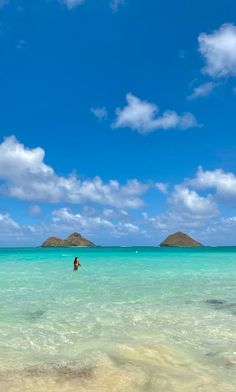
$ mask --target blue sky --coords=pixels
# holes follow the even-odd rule
[[[8,1],[0,0],[0,235],[0,246],[16,246],[39,245],[48,235],[66,236],[75,230],[100,245],[157,245],[168,233],[183,230],[207,245],[236,245],[236,4],[232,0],[163,2],[155,0],[68,0]]]

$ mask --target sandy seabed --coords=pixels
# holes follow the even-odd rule
[[[94,391],[99,392],[182,392],[235,392],[235,384],[230,375],[234,365],[226,361],[222,368],[201,364],[185,356],[174,349],[160,344],[155,347],[145,346],[135,346],[117,345],[116,349],[111,356],[101,352],[92,352],[84,358],[80,365],[73,363],[29,367],[21,369],[6,369],[0,373],[0,390],[6,392],[90,392]]]

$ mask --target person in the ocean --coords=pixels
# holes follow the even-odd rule
[[[77,271],[79,266],[81,266],[80,262],[79,261],[78,257],[75,257],[74,262],[74,271]]]

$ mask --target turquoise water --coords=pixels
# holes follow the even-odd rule
[[[176,249],[144,248],[39,249],[0,249],[0,390],[6,392],[40,391],[55,392],[105,391],[137,392],[220,391],[235,391],[236,379],[236,248]],[[78,255],[82,266],[77,272],[73,272],[73,258]]]

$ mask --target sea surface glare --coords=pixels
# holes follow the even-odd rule
[[[0,391],[5,392],[140,392],[235,392],[236,388],[236,248],[171,249],[134,248],[32,249],[0,249]],[[77,272],[73,272],[73,259],[78,255],[82,266]]]

